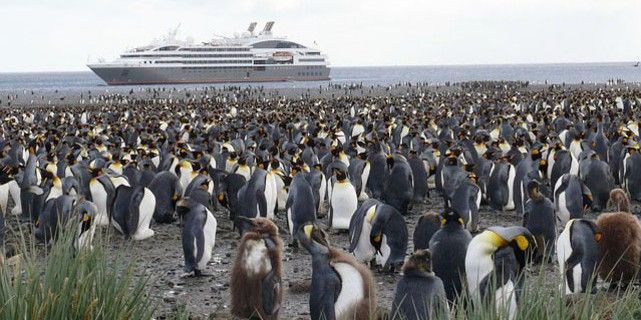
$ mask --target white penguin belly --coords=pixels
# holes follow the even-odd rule
[[[516,318],[517,308],[516,296],[515,291],[515,287],[513,281],[509,280],[506,284],[496,290],[495,295],[496,308],[499,314],[503,314],[501,311],[507,312],[508,316],[507,319],[512,320]]]
[[[387,262],[391,254],[391,249],[387,243],[387,237],[383,234],[382,238],[380,250],[381,251],[376,254],[376,261],[377,265],[384,266]]]
[[[266,217],[271,220],[275,219],[274,218],[274,211],[276,207],[277,201],[277,196],[276,183],[274,177],[272,173],[268,173],[266,177],[265,186],[265,195],[266,199],[267,209]]]
[[[20,203],[21,195],[21,191],[19,186],[15,180],[13,180],[8,183],[9,185],[9,193],[13,201],[14,205],[14,206],[10,212],[14,215],[21,215],[22,213],[22,208]]]
[[[363,223],[356,248],[355,248],[353,253],[356,259],[361,262],[367,263],[373,259],[376,255],[376,251],[370,240],[371,225],[365,217]],[[377,206],[373,206],[374,209]]]
[[[468,287],[471,298],[476,299],[480,299],[480,294],[479,285],[482,280],[493,271],[494,266],[494,262],[491,255],[487,254],[487,248],[481,243],[479,243],[473,238],[468,247],[465,259],[465,268]]]
[[[508,197],[508,201],[505,207],[504,206],[504,210],[513,210],[515,209],[514,196],[514,191],[515,169],[511,164],[509,167],[508,179],[507,181]]]
[[[332,229],[338,229],[347,230],[352,216],[357,208],[357,196],[354,187],[348,182],[342,182],[344,183],[336,182],[332,192],[331,207],[332,205]]]
[[[365,192],[370,172],[370,166],[368,161],[365,166],[363,171],[361,175],[361,180],[362,182],[361,189],[359,197],[359,200],[363,201],[368,199],[368,196],[366,192]]]
[[[153,236],[156,233],[151,229],[149,228],[152,216],[155,209],[156,200],[154,195],[148,188],[144,188],[144,193],[143,198],[139,206],[139,213],[137,230],[132,237],[135,240],[143,240]]]
[[[244,253],[243,260],[243,266],[244,266],[248,276],[253,276],[260,273],[264,272],[268,272],[272,270],[272,266],[269,257],[267,248],[264,240],[260,239],[261,240],[250,240],[246,241],[246,249]]]
[[[75,247],[77,250],[81,250],[85,248],[93,249],[92,243],[95,232],[95,227],[96,229],[95,223],[92,222],[91,226],[90,226],[89,230],[85,231],[86,232],[81,233],[82,227],[82,223],[79,224],[78,231],[80,235],[79,235],[75,241]]]
[[[334,305],[336,319],[342,319],[345,315],[344,313],[349,311],[353,305],[358,303],[365,298],[363,289],[364,287],[364,282],[360,273],[350,264],[340,262],[332,265],[341,278],[341,290],[337,299]]]
[[[215,245],[215,241],[217,225],[217,221],[210,211],[206,209],[207,213],[207,219],[203,228],[204,238],[204,247],[203,254],[202,258],[198,262],[198,269],[201,270],[205,269],[208,262],[211,260],[213,249]],[[195,248],[198,246],[194,246]]]
[[[125,177],[121,176],[117,176],[119,177],[110,177],[110,179],[113,185],[114,185],[114,189],[117,189],[120,185],[130,186],[129,182],[128,181]]]
[[[0,208],[2,212],[3,216],[7,214],[7,210],[9,195],[9,191],[10,185],[9,187],[10,182],[7,182],[7,183],[0,185]]]
[[[99,181],[93,180],[90,184],[90,190],[92,199],[98,210],[95,219],[96,224],[101,226],[105,226],[109,225],[109,219],[107,211],[107,193],[103,186]]]
[[[559,195],[558,200],[558,209],[557,216],[560,221],[563,225],[567,223],[569,221],[570,217],[570,213],[568,209],[567,208],[567,201],[565,192],[561,192]]]
[[[327,191],[327,183],[324,174],[321,173],[321,181],[319,189],[319,200],[318,205],[317,212],[320,213],[323,207]]]
[[[293,237],[294,236],[293,225],[292,217],[291,208],[289,208],[288,207],[287,212],[288,228],[291,236]]]
[[[283,209],[285,208],[288,195],[287,189],[285,188],[285,184],[281,177],[276,175],[275,178],[275,182],[277,193],[277,205],[278,209]]]

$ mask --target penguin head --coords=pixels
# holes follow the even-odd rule
[[[317,253],[327,253],[330,246],[328,236],[318,225],[314,223],[309,222],[302,225],[296,233],[296,237],[298,241],[309,253],[313,255]]]
[[[443,226],[451,224],[457,224],[463,226],[465,223],[463,218],[455,211],[451,209],[446,209],[441,215],[441,223]]]
[[[483,242],[487,245],[485,253],[491,255],[499,249],[510,245],[514,250],[515,255],[522,269],[524,267],[527,259],[527,254],[530,252],[531,248],[538,246],[534,237],[527,228],[518,226],[506,227],[493,226],[495,227],[490,227],[477,236]]]
[[[527,188],[528,196],[535,201],[539,200],[543,197],[540,191],[540,184],[538,181],[534,180],[535,181],[531,181],[527,184]]]
[[[77,203],[75,209],[79,216],[81,221],[81,233],[89,230],[98,211],[97,206],[91,202],[83,199],[80,199]]]
[[[259,217],[255,218],[249,218],[242,216],[237,216],[236,219],[240,221],[239,226],[243,234],[248,231],[253,232],[260,234],[268,235],[272,238],[278,237],[278,227],[270,219],[266,218]]]
[[[412,254],[405,263],[402,268],[403,274],[417,273],[428,274],[432,274],[432,262],[431,253],[429,249],[419,249]]]

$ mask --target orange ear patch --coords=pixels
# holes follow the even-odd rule
[[[602,234],[599,232],[598,232],[594,234],[594,237],[595,241],[599,242],[602,238]]]

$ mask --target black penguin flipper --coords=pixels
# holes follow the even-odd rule
[[[266,315],[273,315],[278,314],[280,307],[280,303],[278,297],[280,293],[281,289],[281,281],[272,269],[265,277],[262,282],[262,303],[263,309]]]
[[[117,188],[114,196],[114,200],[111,206],[111,214],[110,221],[117,223],[125,237],[129,239],[130,235],[129,231],[127,228],[127,217],[129,214],[129,206],[132,194],[132,188],[124,185],[122,185]]]
[[[143,199],[144,195],[144,187],[138,187],[134,189],[128,206],[129,210],[126,220],[126,227],[130,236],[136,233],[138,229],[140,205]]]
[[[265,276],[262,282],[262,299],[263,309],[267,315],[274,315],[278,314],[280,307],[280,301],[279,296],[281,292],[281,280],[273,269]],[[265,245],[268,251],[271,252],[276,249],[276,243],[270,238],[264,238]],[[276,265],[276,261],[274,261],[274,256],[270,254],[269,257],[272,266]]]
[[[101,183],[107,194],[107,204],[113,204],[115,200],[116,196],[116,190],[112,182],[109,178],[109,177],[104,175],[97,178],[100,184]],[[107,206],[107,213],[110,220],[111,220],[112,212],[112,206]]]
[[[258,213],[260,217],[266,217],[267,215],[267,205],[266,198],[263,190],[256,190],[256,195],[258,207],[259,212]]]

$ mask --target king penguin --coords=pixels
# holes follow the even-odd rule
[[[596,284],[597,278],[596,274],[599,255],[599,250],[598,243],[601,239],[601,235],[594,221],[585,219],[573,219],[568,221],[558,238],[556,244],[557,249],[558,269],[564,280],[565,294],[582,293],[588,290],[592,293],[596,293]]]
[[[331,229],[338,230],[348,230],[350,221],[357,208],[358,202],[356,191],[354,187],[349,180],[347,176],[347,168],[343,163],[336,162],[333,169],[335,177],[329,196],[330,201],[329,206],[329,224]]]
[[[511,320],[516,318],[517,311],[517,296],[520,286],[521,274],[525,268],[527,253],[530,244],[534,244],[535,240],[527,229],[523,227],[490,227],[473,238],[469,244],[465,259],[465,270],[469,295],[472,300],[477,302],[486,301],[494,304],[498,313],[504,315]]]
[[[217,222],[214,216],[206,207],[199,203],[191,201],[187,198],[178,202],[176,211],[182,219],[182,243],[185,262],[184,271],[189,274],[193,272],[195,276],[201,276],[212,256],[212,252],[215,244]]]
[[[78,219],[75,239],[74,240],[74,248],[76,251],[80,251],[84,249],[93,249],[92,244],[96,228],[95,218],[98,213],[98,208],[92,202],[85,200],[80,200],[76,205],[76,210],[78,214],[77,220]]]
[[[435,233],[429,243],[430,250],[432,254],[433,268],[434,272],[443,282],[448,301],[454,303],[458,295],[463,294],[463,280],[465,277],[465,262],[467,249],[472,237],[469,231],[464,228],[464,220],[455,212],[451,210],[442,212],[441,229]]]
[[[429,212],[422,215],[419,219],[416,225],[414,230],[413,237],[414,250],[425,249],[429,249],[429,243],[435,233],[440,230],[441,224],[441,216],[437,213],[433,212]]]
[[[294,176],[289,188],[289,192],[285,207],[287,214],[287,223],[291,237],[292,242],[295,242],[296,238],[295,232],[299,229],[301,225],[307,222],[315,223],[316,217],[316,211],[313,192],[310,184],[305,178],[304,173],[300,172],[295,168],[293,168]]]
[[[155,208],[156,199],[154,195],[148,188],[142,187],[131,187],[123,185],[117,188],[115,193],[114,200],[111,211],[111,221],[114,227],[124,235],[126,239],[143,240],[153,236],[154,232],[150,227],[151,221]]]
[[[369,269],[341,250],[330,246],[326,235],[316,224],[305,224],[299,229],[297,236],[299,243],[308,251],[312,258],[312,277],[310,294],[309,298],[310,314],[312,320],[343,319],[368,320],[376,309],[376,289],[373,275]]]
[[[175,221],[174,213],[176,208],[176,203],[181,195],[183,195],[182,186],[178,178],[172,172],[164,171],[156,174],[147,187],[154,195],[156,200],[156,204],[153,215],[154,221],[158,223],[171,223]]]
[[[571,174],[565,174],[558,179],[555,187],[554,188],[554,199],[556,216],[561,225],[566,225],[569,220],[582,218],[585,211],[592,206],[592,196],[590,191],[581,180],[578,176]]]
[[[547,261],[551,261],[554,250],[554,245],[556,241],[556,223],[554,206],[550,200],[541,193],[540,188],[540,184],[536,181],[530,181],[527,186],[527,191],[529,198],[526,203],[523,218],[523,226],[527,228],[536,240],[535,252],[533,257],[534,261],[538,262],[543,260]]]

